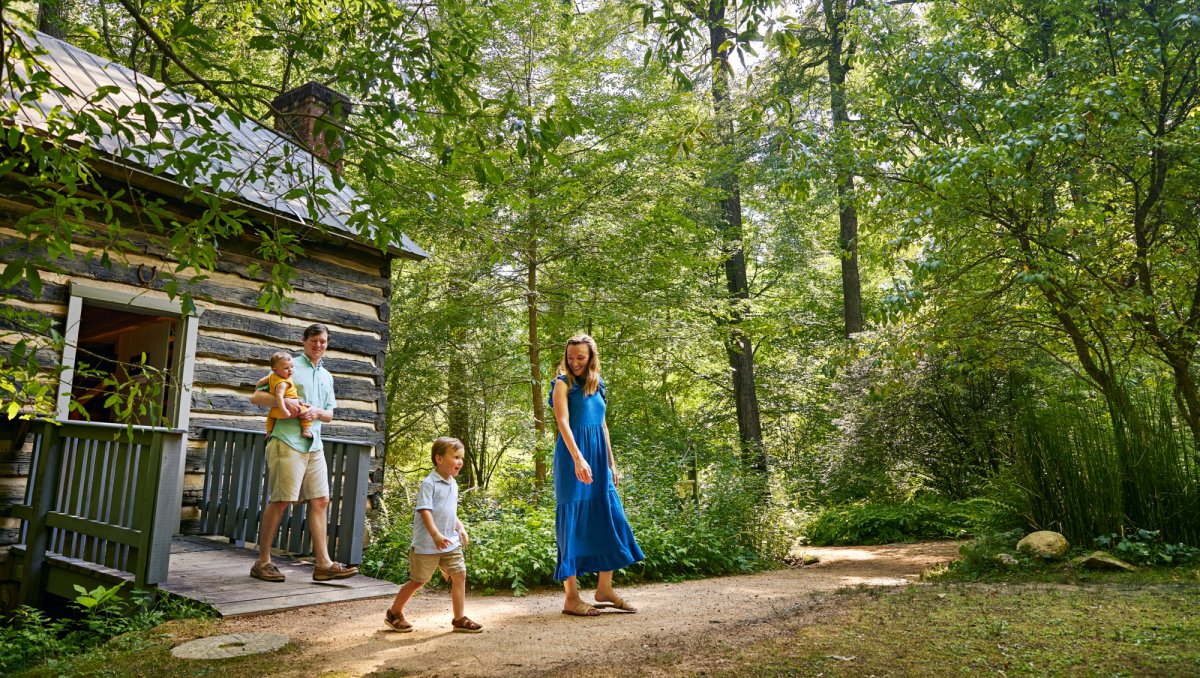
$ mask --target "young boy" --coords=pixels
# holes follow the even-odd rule
[[[271,356],[271,373],[259,380],[258,385],[268,383],[269,392],[276,398],[276,404],[268,413],[266,424],[266,436],[270,437],[277,419],[291,416],[286,404],[287,399],[301,399],[292,379],[294,368],[292,356],[280,350]],[[302,436],[306,438],[313,438],[311,430],[312,422],[301,419],[300,423]],[[308,405],[300,404],[300,413],[308,410]]]
[[[429,581],[436,569],[440,569],[444,577],[450,579],[453,615],[452,628],[455,632],[478,633],[484,628],[465,616],[466,570],[462,547],[469,542],[468,534],[456,514],[458,491],[455,478],[461,470],[464,459],[464,447],[458,439],[442,436],[433,442],[431,454],[435,469],[423,480],[418,493],[414,514],[412,548],[410,554],[410,580],[402,586],[385,615],[385,624],[396,632],[410,632],[414,628],[404,617],[404,607],[414,594]]]

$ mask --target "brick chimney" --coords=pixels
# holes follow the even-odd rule
[[[344,147],[342,134],[352,109],[352,104],[349,98],[317,82],[308,82],[276,97],[272,102],[273,109],[279,113],[274,122],[275,129],[294,138],[304,147],[310,149],[316,157],[340,175],[343,169],[341,154]],[[330,163],[330,155],[335,148],[337,161]],[[323,121],[321,131],[315,131],[318,118]]]

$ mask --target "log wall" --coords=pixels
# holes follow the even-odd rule
[[[368,510],[377,505],[381,488],[385,418],[383,367],[387,341],[390,288],[390,255],[342,240],[304,241],[305,256],[294,262],[293,300],[280,316],[257,309],[258,290],[265,276],[252,274],[256,238],[245,236],[222,242],[215,270],[190,287],[198,306],[202,309],[196,350],[183,501],[183,526],[186,532],[198,525],[196,507],[205,478],[203,429],[208,425],[264,431],[266,411],[248,403],[255,382],[269,371],[269,355],[278,350],[300,353],[303,329],[316,321],[329,326],[331,336],[325,364],[333,375],[338,406],[334,421],[321,427],[325,436],[371,441],[377,447],[371,462]],[[61,322],[65,319],[71,281],[167,299],[165,279],[148,275],[149,271],[175,270],[165,246],[155,237],[135,233],[127,240],[136,250],[126,260],[108,267],[84,255],[97,244],[81,238],[75,245],[76,259],[59,261],[61,272],[43,271],[41,293],[35,296],[24,282],[12,289],[5,303],[34,309]],[[18,520],[4,517],[4,506],[23,501],[30,456],[29,446],[9,450],[0,439],[0,546],[16,542]],[[0,189],[0,263],[20,255],[23,240],[12,224],[31,208],[15,199],[12,191]],[[44,350],[40,356],[44,362],[60,360],[57,354]],[[4,335],[0,327],[0,344],[11,343]]]

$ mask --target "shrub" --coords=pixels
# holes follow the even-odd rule
[[[905,503],[866,503],[827,508],[816,516],[808,525],[805,534],[811,545],[856,545],[879,544],[927,539],[959,538],[975,534],[988,527],[1012,522],[1015,511],[1011,506],[992,499],[979,498],[958,502],[923,500]]]
[[[406,582],[409,577],[409,554],[411,546],[411,513],[406,520],[393,517],[383,524],[370,543],[364,550],[360,567],[362,573],[372,577],[398,583]],[[402,514],[398,511],[388,514],[392,516],[398,516]]]
[[[557,558],[554,527],[555,519],[553,507],[528,507],[518,505],[502,510],[493,510],[486,520],[468,522],[469,531],[472,536],[467,552],[468,579],[472,586],[488,593],[503,588],[511,589],[514,595],[522,595],[531,587],[556,584],[552,577]]]
[[[1181,543],[1167,543],[1160,539],[1158,531],[1140,529],[1123,537],[1115,533],[1095,538],[1094,542],[1100,548],[1110,550],[1118,557],[1135,564],[1149,566],[1178,566],[1200,561],[1200,549]]]

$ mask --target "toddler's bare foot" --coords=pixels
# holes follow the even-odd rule
[[[313,438],[313,434],[312,434],[311,430],[306,430],[302,431],[302,436],[309,439]]]

